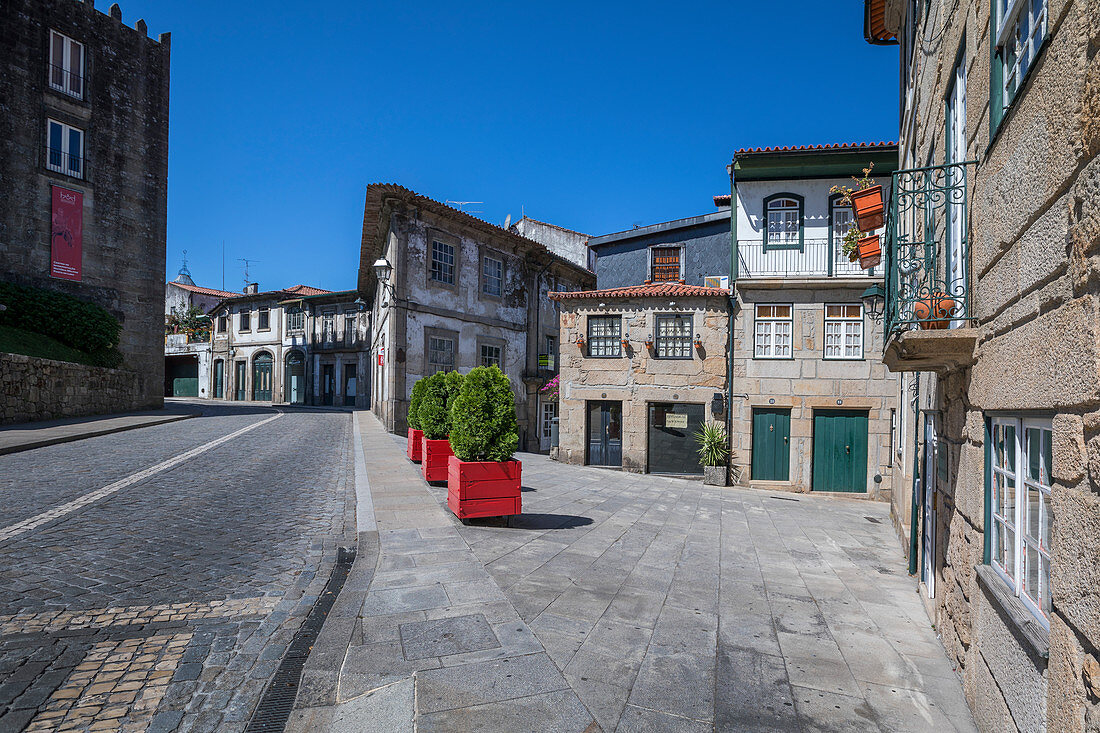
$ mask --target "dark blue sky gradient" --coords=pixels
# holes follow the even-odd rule
[[[173,278],[185,248],[195,282],[220,288],[222,241],[226,250],[225,287],[240,290],[242,257],[260,260],[250,272],[264,290],[303,282],[335,290],[355,287],[365,185],[373,181],[396,182],[439,200],[485,202],[468,208],[492,223],[527,215],[594,235],[712,211],[711,195],[729,192],[725,166],[739,147],[897,139],[897,51],[862,41],[862,1],[816,2],[633,3],[239,2],[119,0],[127,26],[144,16],[151,34],[172,31],[172,80],[167,274]],[[847,75],[851,64],[868,64],[857,84]]]

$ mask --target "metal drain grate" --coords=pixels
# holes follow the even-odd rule
[[[773,495],[768,498],[780,500],[797,502],[801,500],[793,497],[775,496]]]
[[[294,636],[276,671],[271,683],[265,691],[246,729],[248,733],[284,731],[295,701],[304,665],[324,622],[349,574],[356,553],[354,548],[338,548],[337,561],[329,580],[307,617]]]

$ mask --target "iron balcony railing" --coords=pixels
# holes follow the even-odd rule
[[[45,167],[49,170],[77,178],[83,179],[85,175],[85,162],[83,157],[76,156],[53,147],[45,146]]]
[[[50,86],[56,90],[78,99],[83,99],[84,95],[84,76],[56,64],[50,64]]]
[[[789,243],[768,243],[760,239],[738,240],[737,245],[738,279],[790,277],[876,277],[876,270],[862,270],[857,262],[853,262],[841,251],[843,242],[837,237],[832,239],[806,239],[800,243],[796,240]],[[881,277],[881,267],[877,273]]]
[[[310,347],[315,350],[326,350],[357,349],[367,341],[357,333],[353,332],[346,332],[341,337],[333,333],[310,334]]]
[[[951,328],[967,325],[973,318],[969,277],[969,234],[967,200],[967,168],[973,161],[895,171],[892,175],[892,192],[886,227],[884,261],[886,269],[884,318],[887,340],[894,333],[915,328]]]

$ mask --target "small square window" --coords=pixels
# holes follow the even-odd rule
[[[455,246],[433,239],[431,255],[430,276],[432,281],[450,285],[454,285],[455,265]]]
[[[436,373],[453,371],[455,367],[455,342],[452,338],[428,336],[428,363],[427,374],[431,375]]]
[[[826,305],[824,327],[824,359],[863,359],[863,318],[861,305]]]
[[[764,358],[787,359],[792,357],[793,307],[788,304],[783,305],[756,305],[755,310],[755,358]]]
[[[656,282],[678,282],[681,278],[681,248],[677,246],[665,247],[653,247],[652,252],[652,266],[651,281]]]
[[[655,349],[657,358],[678,359],[692,359],[692,315],[657,315],[656,320],[656,332]]]
[[[486,367],[495,366],[503,370],[502,347],[496,345],[480,344],[480,366]]]
[[[622,317],[618,315],[610,316],[589,316],[587,320],[588,332],[588,357],[620,357],[622,348],[621,339]]]

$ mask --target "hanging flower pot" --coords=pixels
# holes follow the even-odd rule
[[[869,269],[878,266],[881,261],[881,248],[879,235],[872,235],[858,240],[857,249],[859,264],[862,269]]]
[[[944,329],[949,327],[950,317],[954,315],[957,308],[956,302],[945,293],[940,292],[917,300],[914,304],[913,309],[914,318],[917,319],[921,328],[927,330]]]
[[[882,185],[875,185],[867,188],[850,192],[850,198],[856,218],[856,225],[860,231],[870,231],[882,227],[884,220],[884,209]]]

